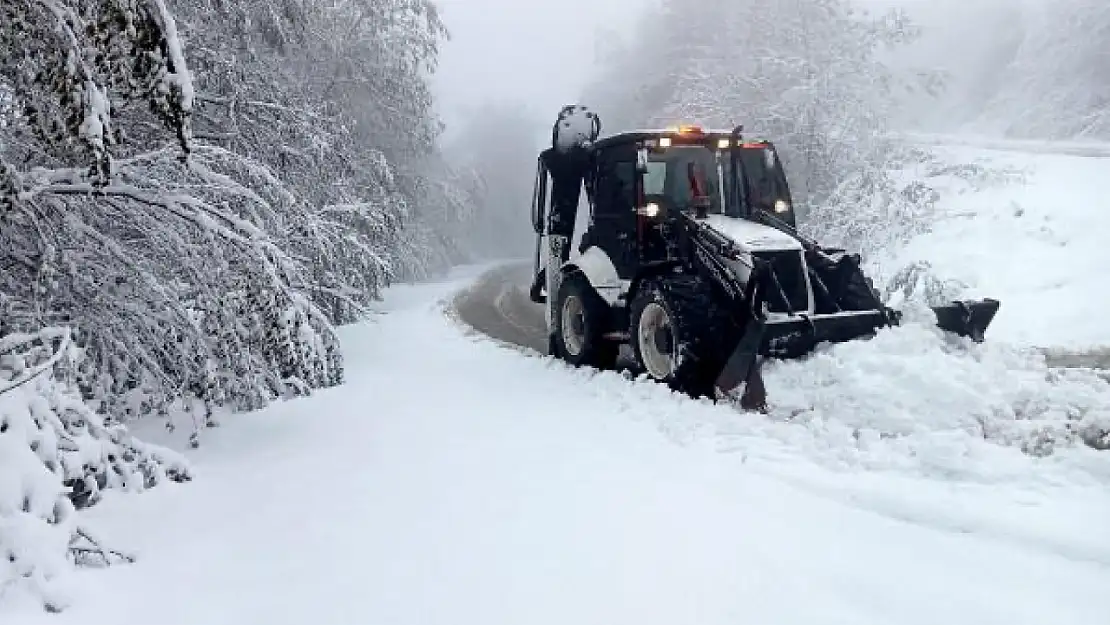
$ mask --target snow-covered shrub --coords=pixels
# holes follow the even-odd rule
[[[1046,457],[1063,450],[1105,449],[1110,387],[1092,371],[1050,369],[1040,354],[999,344],[976,344],[947,335],[925,320],[885,331],[872,339],[821,347],[809,358],[771,363],[766,372],[769,395],[776,398],[770,418],[832,434],[836,429],[855,434],[862,450],[869,439],[883,439],[912,451],[918,445],[951,445],[954,450],[967,444],[950,436],[957,434],[1020,450],[1030,456]]]
[[[83,355],[73,344],[68,329],[47,328],[34,334],[0,334],[0,599],[9,594],[22,594],[42,602],[45,608],[58,611],[66,606],[65,592],[59,585],[72,565],[104,565],[128,557],[104,547],[81,522],[78,510],[97,502],[106,488],[138,492],[167,480],[182,481],[190,479],[188,465],[176,453],[133,439],[122,425],[97,413],[83,401],[74,384],[67,382]]]
[[[839,246],[867,257],[904,244],[916,236],[929,232],[937,216],[938,204],[945,198],[954,195],[1021,183],[1025,180],[1025,171],[974,162],[955,164],[945,161],[928,151],[902,145],[890,145],[883,166],[865,168],[848,175],[829,197],[813,206],[802,228],[823,243]]]
[[[940,158],[928,151],[905,146],[892,146],[888,163],[884,168],[863,170],[849,177],[830,197],[813,208],[801,229],[824,244],[841,247],[860,254],[869,265],[869,271],[889,305],[896,307],[937,305],[961,296],[967,285],[935,273],[929,259],[917,259],[903,266],[888,266],[890,254],[919,236],[931,232],[936,219],[943,218],[942,203],[955,196],[1025,182],[1027,171],[979,162],[954,163]]]
[[[905,242],[914,236],[928,231],[934,205],[938,198],[935,191],[921,182],[902,184],[885,169],[865,169],[849,176],[829,197],[812,208],[803,226],[804,230],[826,245],[837,246],[862,254],[865,258],[872,252]]]
[[[14,260],[0,276],[0,291],[14,303],[9,324],[26,331],[41,317],[61,319],[78,329],[77,341],[89,353],[78,384],[106,412],[123,417],[158,411],[183,398],[196,398],[209,406],[224,405],[245,410],[259,407],[276,397],[338,383],[343,379],[337,341],[327,318],[298,288],[312,283],[303,266],[278,245],[289,212],[296,204],[272,176],[267,187],[257,180],[253,189],[239,183],[225,160],[244,161],[218,148],[196,146],[186,165],[167,150],[115,161],[112,183],[94,189],[82,170],[37,170],[26,174],[12,209],[0,216],[0,255]],[[128,396],[139,390],[146,400],[135,405]]]
[[[943,280],[936,275],[929,261],[919,261],[902,268],[893,275],[880,292],[887,305],[897,308],[907,303],[914,302],[929,306],[937,306],[949,303],[958,297],[968,285],[953,279]]]

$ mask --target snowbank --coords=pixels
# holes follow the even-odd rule
[[[904,183],[917,182],[933,192],[926,230],[909,238],[905,245],[891,246],[871,264],[880,285],[907,266],[926,261],[935,277],[949,283],[952,292],[965,297],[995,297],[1003,305],[987,336],[992,342],[1043,348],[1058,348],[1082,352],[1110,346],[1110,334],[1103,318],[1110,305],[1106,268],[1110,266],[1110,246],[1106,245],[1106,233],[1110,232],[1110,211],[1100,210],[1110,192],[1110,159],[1036,152],[1024,153],[955,147],[935,149],[933,159],[907,163],[899,174]]]
[[[805,360],[774,363],[767,370],[768,391],[774,399],[773,420],[804,428],[806,436],[790,435],[786,439],[806,447],[830,463],[876,468],[909,470],[942,478],[986,483],[1011,479],[1080,482],[1110,484],[1110,455],[1097,452],[1110,428],[1110,385],[1093,371],[1050,371],[1042,354],[993,343],[978,344],[945,335],[933,326],[915,323],[881,333],[873,339],[824,348]]]
[[[31,336],[11,334],[0,338],[0,561],[0,602],[34,603],[50,611],[63,610],[68,604],[67,578],[75,565],[104,566],[130,557],[106,548],[82,522],[78,509],[96,504],[105,488],[131,492],[144,490],[164,480],[187,480],[190,474],[183,458],[173,452],[136,441],[119,424],[109,424],[83,402],[72,387],[52,377],[56,366],[64,369],[77,353],[70,348],[68,332],[50,329]]]

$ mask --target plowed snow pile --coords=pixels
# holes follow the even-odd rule
[[[1110,456],[1094,450],[1110,448],[1110,388],[1105,371],[1049,366],[1095,360],[1110,343],[1103,312],[1110,307],[1110,290],[1103,287],[1110,258],[1103,233],[1110,232],[1110,213],[1093,208],[1110,193],[1110,159],[1048,154],[1026,154],[966,148],[938,148],[909,159],[886,196],[874,206],[848,204],[824,215],[827,233],[845,243],[867,240],[868,270],[890,305],[908,311],[904,327],[881,332],[874,340],[822,348],[805,360],[772,364],[766,371],[774,421],[803,427],[779,430],[777,434],[847,462],[921,468],[975,480],[999,479],[1022,471],[1047,480],[1046,465],[1110,484]],[[1002,306],[982,345],[938,332],[925,305],[981,296],[1000,299]],[[1010,453],[1017,450],[1042,460],[1035,462]],[[1045,352],[1058,355],[1046,363]],[[894,222],[893,229],[875,225]]]
[[[846,344],[822,350],[805,361],[780,363],[768,368],[768,389],[774,399],[773,419],[803,426],[815,440],[802,444],[824,448],[839,461],[911,467],[949,477],[988,482],[1026,472],[1030,478],[1057,479],[1043,473],[1049,465],[1110,483],[1110,458],[1086,445],[1106,445],[1105,433],[1110,430],[1110,385],[1091,371],[1049,371],[1042,356],[998,345],[978,345],[944,336],[927,325],[911,325],[881,333],[871,341]],[[982,443],[1011,446],[1032,456],[1049,456],[1037,463]],[[798,435],[786,435],[798,443]]]

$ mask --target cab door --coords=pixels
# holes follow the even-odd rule
[[[583,246],[596,245],[604,251],[612,261],[621,279],[632,279],[639,269],[639,252],[637,242],[636,190],[637,180],[635,144],[609,146],[600,150],[596,153],[594,184],[594,197],[589,228],[583,238]]]

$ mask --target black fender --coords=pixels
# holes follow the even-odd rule
[[[670,273],[674,273],[676,269],[681,269],[684,265],[679,260],[662,262],[644,266],[634,275],[629,290],[622,297],[629,305],[637,295],[642,286],[649,281],[663,276]]]

